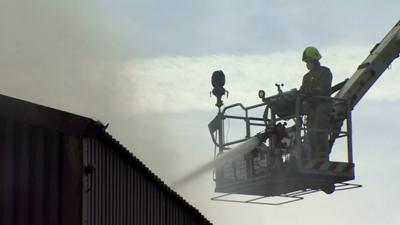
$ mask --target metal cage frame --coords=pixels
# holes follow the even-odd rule
[[[230,196],[236,194],[228,193],[223,194],[211,198],[211,200],[216,201],[226,202],[245,203],[263,205],[278,206],[283,205],[306,199],[303,196],[319,192],[321,192],[321,190],[307,189],[309,190],[302,190],[276,196],[258,196],[254,198],[250,198],[249,200],[241,201],[239,200],[225,199],[225,197]],[[335,191],[341,191],[353,189],[360,188],[363,186],[359,184],[350,183],[342,182],[340,183],[335,184]],[[288,198],[288,200],[275,203],[269,202],[256,202],[263,199],[271,198],[272,197],[277,197]]]

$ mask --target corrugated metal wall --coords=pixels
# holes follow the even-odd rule
[[[185,224],[211,224],[199,212],[166,186],[139,161],[110,136],[105,131],[104,125],[91,119],[24,101],[0,95],[0,225],[36,225],[115,224],[144,225],[171,224],[176,225]],[[93,174],[84,167],[90,164],[95,168]],[[92,138],[81,138],[86,135]]]
[[[81,156],[75,153],[80,149],[76,138],[63,135],[56,131],[42,128],[25,123],[3,118],[0,118],[0,224],[9,225],[16,224],[31,225],[38,225],[79,224],[81,215],[81,210],[80,206],[81,200]]]
[[[203,217],[195,214],[194,209],[188,208],[186,204],[179,200],[177,196],[172,194],[163,188],[159,181],[157,181],[147,174],[142,165],[138,165],[134,160],[123,156],[119,151],[115,151],[112,146],[104,143],[94,138],[87,138],[83,140],[84,156],[84,161],[86,166],[90,165],[95,168],[93,174],[88,174],[85,179],[86,196],[83,198],[87,200],[84,211],[84,224],[93,225],[130,225],[134,224],[141,225],[186,225],[211,224]]]

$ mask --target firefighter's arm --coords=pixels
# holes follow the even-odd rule
[[[305,94],[305,86],[306,80],[305,76],[303,76],[302,83],[299,89],[299,93],[301,94]]]
[[[329,69],[325,68],[323,71],[320,75],[317,86],[315,89],[316,93],[316,95],[321,96],[330,96],[331,90],[332,79],[332,75]]]

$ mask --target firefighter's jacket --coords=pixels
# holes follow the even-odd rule
[[[314,69],[310,70],[307,74],[304,75],[302,83],[300,89],[300,93],[306,96],[303,102],[303,112],[307,114],[311,114],[310,111],[314,111],[312,114],[316,113],[317,114],[329,114],[332,109],[332,102],[319,98],[315,98],[315,96],[330,97],[331,92],[332,78],[332,74],[330,70],[326,67],[318,65]]]
[[[300,92],[303,94],[311,96],[322,96],[329,97],[331,93],[332,75],[332,74],[328,67],[318,66],[317,67],[313,69],[306,74],[304,75],[301,87],[300,88]]]

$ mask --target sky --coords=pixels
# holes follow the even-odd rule
[[[119,0],[56,1],[44,0],[21,1],[1,0],[0,5],[0,94],[11,96],[100,120],[110,124],[108,131],[169,185],[173,182],[213,158],[213,145],[206,125],[216,114],[215,99],[210,97],[212,71],[223,70],[226,75],[226,87],[229,91],[229,98],[223,100],[227,104],[241,102],[247,105],[260,103],[256,93],[263,88],[268,95],[276,93],[274,83],[285,83],[284,89],[298,88],[307,69],[301,61],[302,50],[309,45],[318,47],[323,57],[321,63],[329,67],[333,73],[333,82],[337,83],[349,77],[368,54],[375,43],[379,42],[399,19],[400,1],[286,1],[252,0],[248,1],[226,0],[203,1]],[[397,172],[400,168],[397,146],[400,106],[400,64],[398,59],[382,76],[357,106],[353,112],[354,156],[356,167],[356,183],[362,184],[363,188],[326,195],[319,193],[308,196],[305,200],[278,207],[210,201],[215,195],[211,172],[175,190],[214,224],[247,225],[271,224],[276,225],[359,224],[370,225],[374,224],[397,225],[397,191],[400,186]]]

